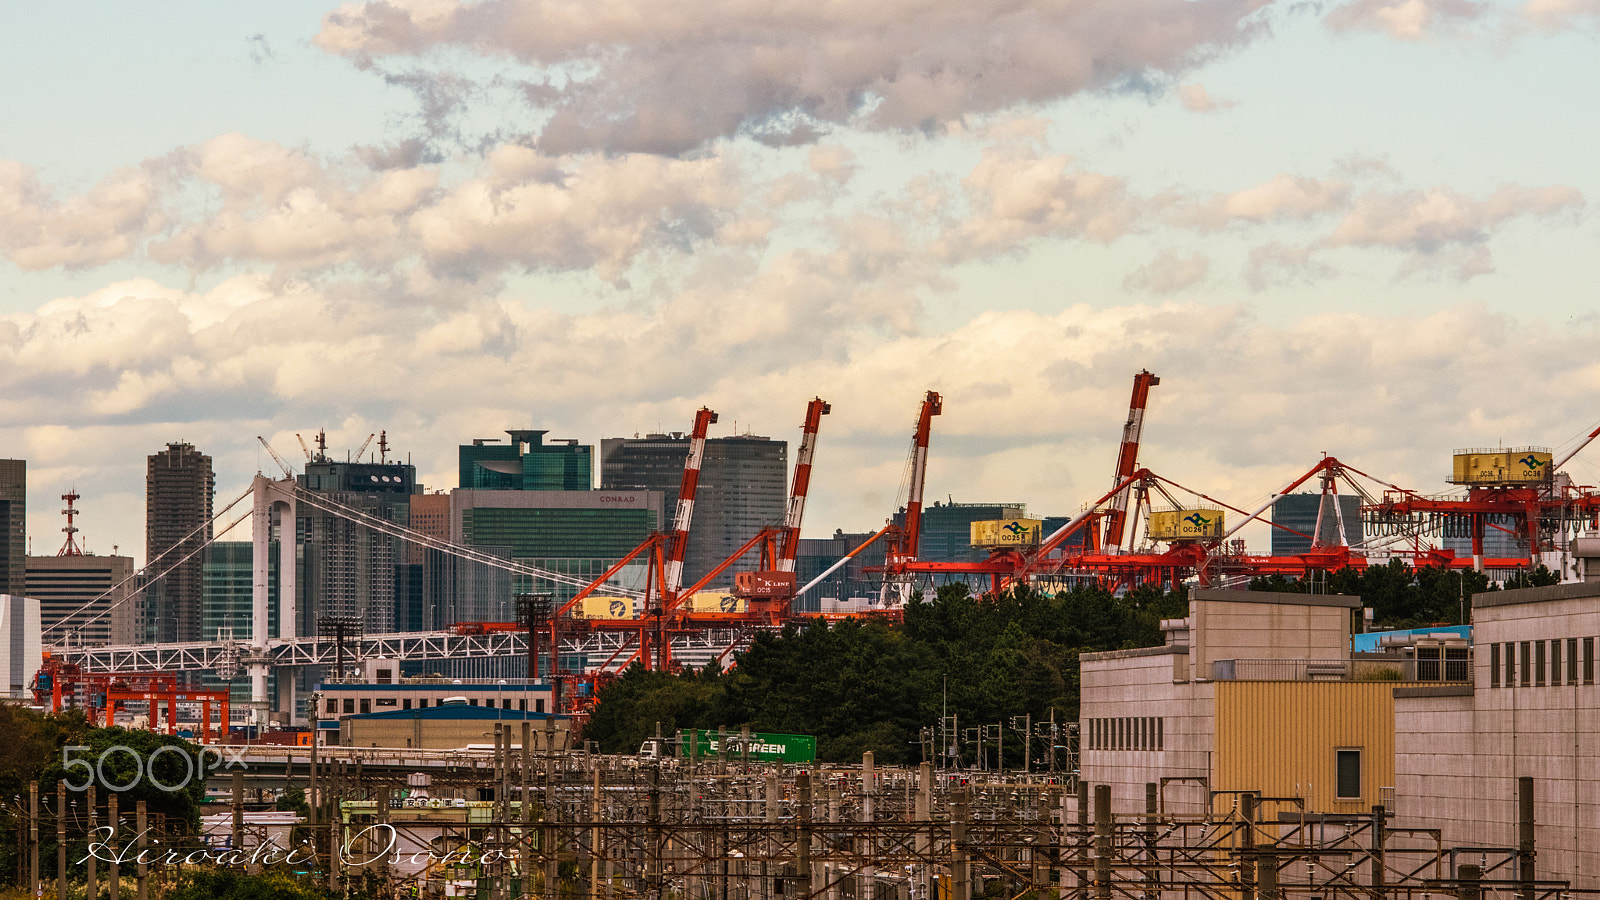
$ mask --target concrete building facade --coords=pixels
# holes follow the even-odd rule
[[[1361,606],[1357,597],[1199,589],[1194,592],[1188,619],[1165,622],[1166,646],[1082,655],[1080,729],[1082,778],[1092,783],[1112,785],[1114,808],[1143,810],[1146,783],[1160,784],[1163,811],[1188,815],[1203,812],[1213,792],[1253,791],[1268,797],[1299,797],[1311,813],[1360,813],[1389,796],[1395,785],[1393,681],[1416,677],[1402,656],[1350,654],[1351,614]],[[1281,802],[1262,811],[1269,818],[1290,810]]]
[[[452,703],[408,710],[392,710],[348,717],[341,722],[339,744],[358,747],[413,748],[443,750],[494,746],[496,725],[512,733],[514,747],[520,748],[522,723],[531,723],[529,744],[540,749],[567,750],[571,747],[568,717],[535,712]]]
[[[27,557],[26,593],[39,602],[42,628],[50,643],[64,641],[74,646],[127,645],[138,641],[136,602],[130,595],[135,584],[132,577],[135,570],[133,558],[122,556],[73,555],[69,556]]]
[[[1600,639],[1600,583],[1589,582],[1478,594],[1473,596],[1473,680],[1468,684],[1446,687],[1409,687],[1396,689],[1396,810],[1410,824],[1441,829],[1446,845],[1518,846],[1517,778],[1534,778],[1538,877],[1571,880],[1574,889],[1600,889],[1600,687],[1596,686],[1596,644]]]

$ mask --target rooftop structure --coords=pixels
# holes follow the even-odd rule
[[[497,444],[498,439],[475,439],[472,444],[459,446],[459,488],[475,490],[582,491],[593,489],[593,445],[581,445],[575,440],[554,440],[545,444],[546,430],[523,429],[507,431],[509,444]]]

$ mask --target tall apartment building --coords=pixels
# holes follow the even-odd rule
[[[419,631],[436,630],[449,622],[440,621],[440,602],[444,599],[447,607],[455,589],[455,574],[459,567],[444,554],[416,544],[406,544],[405,560],[399,572],[405,586],[401,591],[404,601],[397,610],[396,628],[400,631]],[[410,529],[440,540],[450,541],[450,494],[436,492],[412,495],[410,502]]]
[[[297,581],[298,634],[315,635],[317,619],[324,615],[361,616],[367,633],[394,632],[402,617],[398,611],[416,604],[406,593],[413,582],[399,572],[406,560],[406,542],[344,518],[300,504],[297,516],[297,542],[301,567]],[[335,462],[323,457],[308,463],[299,484],[340,504],[409,528],[411,498],[421,491],[413,464]]]
[[[0,459],[0,594],[23,596],[25,584],[26,528],[26,460]]]
[[[760,436],[744,435],[707,440],[683,573],[686,584],[701,578],[765,526],[781,524],[786,509],[787,443]],[[645,489],[664,493],[667,519],[674,515],[689,443],[687,434],[650,434],[643,438],[615,438],[602,440],[601,484],[603,490]],[[714,587],[730,587],[734,570],[755,567],[757,560],[753,552],[710,584]]]
[[[212,538],[214,479],[211,458],[189,443],[169,443],[166,449],[148,457],[146,488],[146,566],[152,578],[144,600],[144,616],[147,639],[160,642],[185,642],[202,640],[203,560],[198,550]]]

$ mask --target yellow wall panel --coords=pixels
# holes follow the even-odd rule
[[[1308,812],[1359,813],[1380,802],[1380,788],[1392,788],[1395,783],[1393,682],[1261,682],[1216,682],[1216,728],[1213,790],[1250,790],[1269,797],[1306,797]],[[1361,749],[1361,785],[1358,799],[1336,798],[1336,753],[1338,749]],[[1263,816],[1272,818],[1295,808],[1288,804],[1273,804],[1262,810]],[[1218,797],[1218,809],[1232,808],[1232,797]]]

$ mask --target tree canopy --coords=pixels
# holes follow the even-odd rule
[[[660,722],[664,735],[682,728],[750,727],[754,731],[817,735],[819,757],[827,761],[855,761],[868,749],[883,763],[915,762],[922,756],[921,730],[950,715],[963,728],[1007,722],[1013,717],[1031,716],[1035,722],[1075,720],[1078,701],[1078,653],[1160,644],[1159,619],[1187,615],[1184,595],[1143,588],[1118,597],[1096,586],[1049,594],[1023,588],[997,596],[975,597],[960,583],[939,589],[931,599],[914,598],[905,610],[904,625],[892,626],[876,620],[851,619],[832,625],[818,619],[757,636],[729,672],[651,673],[636,666],[602,691],[586,734],[608,752],[633,752]]]

